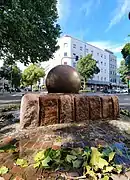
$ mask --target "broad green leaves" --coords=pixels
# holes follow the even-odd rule
[[[0,175],[3,175],[7,173],[8,172],[8,168],[4,166],[0,167]]]
[[[28,167],[28,163],[27,160],[23,159],[17,159],[16,164],[17,165],[24,168],[24,167]]]

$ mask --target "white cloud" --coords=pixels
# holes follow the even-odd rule
[[[58,0],[57,3],[57,8],[59,17],[59,21],[62,22],[63,20],[65,24],[66,21],[69,17],[71,10],[70,12],[71,1],[69,0]]]
[[[81,6],[80,10],[84,12],[85,16],[87,16],[96,8],[100,5],[101,1],[102,0],[87,0],[87,2],[86,2]]]
[[[126,16],[128,16],[128,12],[130,11],[130,0],[117,0],[117,6],[113,13],[114,14],[112,19],[111,20],[107,29],[105,30],[107,31],[114,25],[118,23]]]
[[[122,58],[117,58],[117,68],[121,67],[120,66],[120,65]]]
[[[119,43],[121,44],[114,43],[110,41],[91,41],[93,42],[88,42],[88,43],[100,48],[100,49],[104,49],[102,50],[107,49],[115,53],[117,53],[121,52],[122,47],[123,49],[124,43]]]

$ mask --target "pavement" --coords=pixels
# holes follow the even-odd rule
[[[20,103],[21,101],[22,96],[24,92],[16,93],[17,92],[13,93],[10,93],[12,94],[8,93],[0,94],[0,106],[4,104]],[[119,102],[121,107],[125,108],[130,110],[130,93],[129,95],[127,94],[116,94],[119,98]],[[101,93],[87,93],[87,95],[104,95]],[[40,94],[45,94],[48,92],[44,91],[46,92],[40,92]],[[36,93],[38,93],[37,91]]]

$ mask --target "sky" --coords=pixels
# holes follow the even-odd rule
[[[58,4],[57,5],[59,17],[58,21],[61,26],[62,34],[62,35],[67,34],[89,43],[102,49],[106,48],[114,52],[114,53],[117,57],[117,62],[119,68],[120,62],[122,59],[121,50],[126,43],[130,41],[130,37],[128,37],[128,34],[130,34],[130,22],[128,18],[128,14],[130,10],[130,0],[58,0]]]

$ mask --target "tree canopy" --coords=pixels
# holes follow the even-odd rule
[[[130,43],[127,43],[123,48],[121,51],[122,54],[124,59],[129,55],[130,55]]]
[[[0,70],[0,77],[5,79],[9,81],[10,81],[12,87],[14,86],[15,88],[20,86],[21,76],[21,70],[16,66],[18,65],[14,64],[10,66],[9,65],[7,62],[4,62],[4,63]]]
[[[91,54],[88,54],[87,56],[80,59],[77,64],[77,69],[81,76],[86,80],[88,80],[88,79],[93,77],[94,74],[98,74],[100,71],[98,67],[97,66],[96,60],[93,59]]]
[[[125,65],[125,60],[122,60],[120,64],[120,66],[118,70],[118,71],[120,74],[120,75],[122,82],[127,83],[127,78],[126,77],[127,75],[126,74],[128,71],[128,66]]]
[[[11,63],[18,61],[25,64],[40,62],[49,60],[53,55],[54,52],[58,49],[57,42],[57,38],[60,34],[60,27],[57,23],[57,19],[58,17],[56,3],[57,5],[57,0],[6,0],[2,0],[3,3],[0,3],[0,59],[4,59],[8,58]]]
[[[94,74],[98,74],[100,71],[100,70],[97,66],[96,60],[93,59],[91,54],[88,54],[87,56],[80,59],[77,64],[77,69],[81,76],[82,77],[83,77],[85,83],[89,78],[92,78]]]
[[[39,79],[45,76],[45,73],[43,68],[38,66],[37,64],[31,64],[31,65],[27,67],[24,71],[22,75],[22,81],[24,85],[29,86],[29,84],[32,88],[32,85],[37,83],[37,81],[41,80]]]

